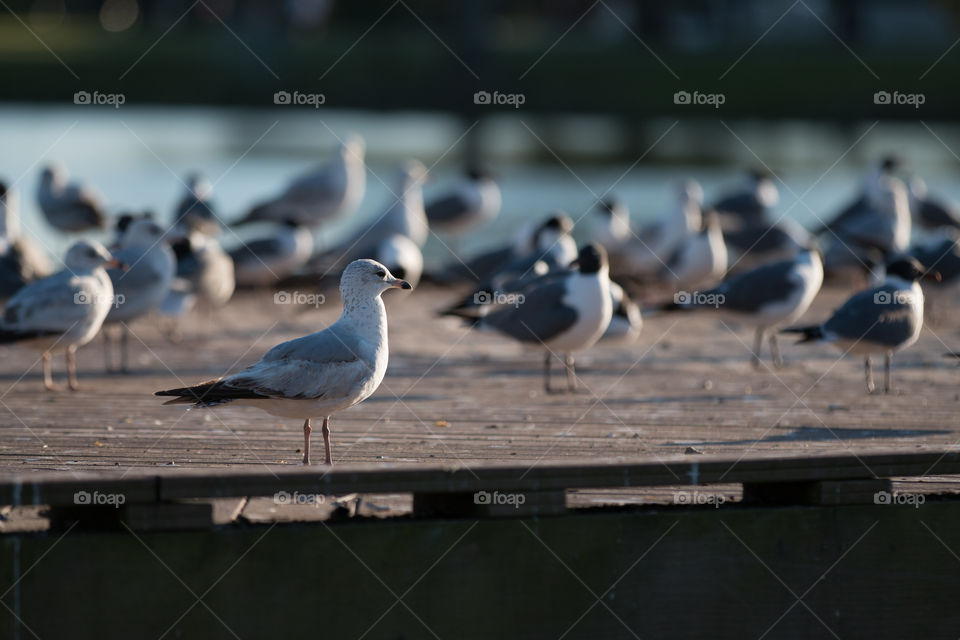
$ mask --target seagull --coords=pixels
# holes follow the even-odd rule
[[[101,197],[92,188],[76,183],[68,183],[68,176],[64,168],[54,165],[43,168],[37,194],[39,205],[48,222],[60,231],[73,232],[105,228],[106,216]]]
[[[534,280],[518,292],[517,303],[487,314],[479,323],[478,327],[494,329],[522,343],[545,347],[546,351],[544,365],[544,384],[546,392],[553,393],[550,383],[551,358],[554,353],[563,354],[567,373],[567,391],[576,390],[574,353],[589,348],[601,338],[611,320],[613,307],[609,286],[609,275],[606,252],[600,245],[590,244],[584,247],[571,265],[578,267],[576,271],[560,271],[547,274]]]
[[[613,251],[611,261],[614,272],[637,278],[655,276],[685,242],[700,231],[703,225],[701,206],[703,195],[701,186],[695,180],[685,180],[676,187],[676,202],[663,218],[641,230],[639,235]]]
[[[195,229],[208,226],[219,229],[220,224],[211,201],[213,186],[208,179],[199,174],[195,173],[188,176],[185,183],[186,191],[178,204],[174,213],[174,228],[184,224]]]
[[[592,210],[593,214],[590,218],[588,224],[590,241],[599,244],[605,248],[608,253],[616,251],[630,240],[632,236],[629,221],[630,212],[625,203],[614,197],[609,197],[600,201]]]
[[[75,356],[77,348],[90,342],[98,332],[113,303],[113,287],[104,266],[120,267],[120,262],[100,244],[90,240],[82,240],[71,246],[65,257],[65,269],[50,276],[26,285],[9,300],[0,319],[0,343],[20,342],[42,350],[44,388],[50,391],[55,390],[51,373],[51,353],[65,351],[70,390],[78,389]]]
[[[291,218],[283,224],[276,227],[269,236],[258,238],[245,243],[229,251],[229,255],[233,259],[237,286],[248,287],[271,286],[285,278],[307,263],[313,250],[314,242],[312,232]]]
[[[888,155],[883,157],[880,162],[872,166],[867,172],[863,179],[860,191],[849,204],[842,209],[829,220],[814,230],[815,234],[820,235],[828,231],[835,231],[838,226],[851,219],[859,217],[865,213],[870,214],[876,202],[884,200],[881,194],[883,182],[893,177],[902,164],[897,156]]]
[[[643,323],[641,311],[619,284],[611,280],[609,286],[612,308],[612,315],[609,325],[601,337],[601,341],[606,342],[626,344],[635,342],[641,333]]]
[[[280,195],[254,206],[235,226],[256,222],[281,222],[292,220],[303,226],[316,227],[332,219],[352,213],[362,201],[365,189],[366,171],[364,162],[365,144],[360,136],[352,134],[339,143],[328,166],[314,169],[294,179]]]
[[[947,298],[956,292],[960,283],[960,240],[954,237],[936,237],[929,242],[911,249],[910,254],[922,264],[939,273],[941,277],[940,281],[932,280],[923,283],[927,306],[928,323],[934,320],[935,303]]]
[[[275,346],[256,363],[233,375],[193,386],[156,392],[157,396],[175,396],[168,404],[192,404],[198,407],[212,407],[232,402],[244,406],[253,406],[275,416],[303,419],[304,443],[303,464],[310,464],[311,418],[322,417],[326,465],[332,465],[329,425],[330,414],[357,404],[371,395],[382,382],[388,363],[387,317],[381,294],[389,288],[413,289],[410,284],[393,276],[386,267],[372,260],[363,259],[352,262],[343,272],[340,284],[344,310],[338,321],[324,330]]]
[[[914,222],[924,229],[934,230],[942,228],[955,229],[960,229],[960,205],[952,201],[937,198],[930,195],[925,181],[915,175],[908,181],[908,191],[910,207]]]
[[[885,374],[884,391],[889,394],[891,361],[894,352],[910,346],[918,339],[923,323],[924,297],[918,281],[922,278],[939,279],[939,274],[926,268],[916,259],[909,257],[897,257],[886,266],[886,278],[882,285],[858,293],[849,298],[824,324],[786,328],[783,332],[803,334],[800,343],[822,340],[833,343],[846,354],[864,355],[867,392],[874,392],[871,362],[871,355],[883,354],[885,358]]]
[[[792,258],[814,242],[813,236],[798,224],[788,219],[783,219],[773,224],[762,224],[747,226],[734,230],[725,230],[723,235],[726,246],[736,256],[731,258],[731,269],[745,270],[761,264]]]
[[[19,219],[19,198],[16,190],[0,182],[0,299],[7,299],[26,284],[48,275],[52,272],[52,266],[48,257],[44,251],[27,237],[21,234]]]
[[[111,280],[115,301],[104,322],[104,341],[106,370],[111,373],[110,340],[108,328],[120,325],[121,371],[128,371],[127,346],[130,322],[158,308],[166,297],[175,274],[176,262],[173,252],[168,244],[168,238],[164,229],[149,217],[133,220],[123,233],[118,249],[113,252],[119,261],[129,266],[126,270],[111,269],[107,272]]]
[[[688,237],[679,247],[660,272],[660,280],[675,290],[687,290],[702,286],[710,285],[721,279],[727,268],[728,260],[727,251],[717,213],[710,211],[703,216],[704,225],[701,231]]]
[[[430,227],[438,231],[450,233],[461,233],[470,228],[489,223],[495,219],[501,208],[501,191],[491,175],[481,169],[473,168],[467,172],[464,180],[454,191],[429,202],[424,208]]]
[[[743,188],[720,198],[712,207],[720,214],[725,226],[750,226],[765,222],[771,209],[776,206],[779,201],[779,193],[769,171],[753,169],[749,171]]]
[[[819,292],[823,281],[823,266],[819,251],[814,248],[806,248],[793,259],[766,264],[730,277],[716,287],[703,292],[676,294],[674,303],[666,306],[666,310],[710,309],[756,326],[755,341],[752,356],[754,366],[759,367],[764,337],[768,336],[772,358],[775,366],[783,365],[776,334],[777,329],[795,322],[805,313]]]

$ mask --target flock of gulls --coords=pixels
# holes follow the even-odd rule
[[[651,224],[634,228],[626,203],[613,198],[600,202],[580,221],[583,243],[576,246],[573,219],[559,210],[525,222],[510,241],[469,257],[452,248],[450,262],[426,268],[421,250],[432,231],[440,235],[447,247],[459,247],[459,237],[495,220],[503,204],[496,179],[487,171],[471,167],[455,188],[424,198],[425,166],[412,158],[398,165],[390,194],[375,217],[335,246],[316,246],[316,233],[331,221],[349,216],[363,203],[366,186],[365,143],[358,135],[347,135],[324,165],[310,168],[228,225],[215,210],[210,182],[200,175],[187,176],[184,195],[167,224],[149,212],[110,216],[97,190],[71,180],[62,166],[44,168],[35,199],[48,224],[65,235],[111,229],[114,237],[105,245],[86,237],[71,244],[56,272],[48,255],[19,228],[19,192],[0,183],[0,342],[35,348],[42,353],[44,388],[54,390],[51,355],[65,353],[69,388],[78,389],[76,351],[102,333],[108,371],[127,371],[130,325],[152,316],[170,339],[177,340],[181,317],[197,309],[218,310],[241,288],[325,287],[339,278],[343,315],[327,329],[275,346],[254,364],[236,374],[192,386],[155,392],[173,404],[213,407],[229,404],[256,407],[273,415],[303,420],[303,463],[310,463],[311,419],[322,419],[326,464],[331,464],[330,415],[369,398],[383,380],[388,364],[387,314],[381,295],[390,288],[411,289],[422,281],[457,290],[458,298],[438,312],[544,353],[544,386],[547,392],[576,391],[575,355],[603,340],[626,345],[640,336],[644,314],[694,312],[729,317],[755,329],[754,364],[761,367],[761,351],[767,342],[774,367],[783,365],[777,334],[795,334],[801,343],[823,341],[864,360],[867,390],[874,392],[871,357],[885,358],[884,390],[889,392],[892,355],[917,341],[926,310],[960,283],[960,207],[929,192],[921,179],[905,172],[897,157],[883,157],[869,170],[848,204],[809,231],[775,213],[780,195],[772,176],[759,170],[746,173],[744,183],[708,203],[698,182],[688,179],[674,186],[673,205]],[[798,325],[827,278],[853,286],[857,292],[820,324]],[[555,355],[564,363],[567,385],[557,388],[550,379]],[[228,249],[220,245],[227,228],[237,243]],[[245,243],[232,228],[255,228]],[[119,345],[119,365],[113,366],[115,346]]]

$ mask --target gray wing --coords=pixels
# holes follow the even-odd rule
[[[247,262],[255,262],[259,264],[262,260],[270,259],[284,252],[284,245],[279,239],[273,238],[261,238],[244,244],[229,251],[229,254],[236,264]]]
[[[888,285],[879,287],[858,293],[849,299],[824,325],[825,334],[849,340],[861,340],[894,348],[898,346],[916,332],[919,319],[913,313],[909,304],[895,296],[898,289]],[[877,303],[879,295],[881,300],[888,300],[888,303]]]
[[[94,277],[77,277],[64,270],[50,277],[36,281],[21,288],[10,300],[4,310],[2,323],[5,328],[21,331],[39,330],[66,331],[74,325],[87,319],[93,306],[88,303],[100,294]]]
[[[460,193],[455,193],[440,198],[427,204],[425,208],[426,215],[429,223],[449,223],[457,220],[468,212],[470,208],[470,203],[465,200]]]
[[[707,294],[720,294],[724,295],[723,308],[729,310],[743,312],[755,312],[769,304],[790,298],[794,290],[800,283],[791,277],[795,266],[794,261],[783,261],[761,266],[730,278],[722,284],[707,292]]]
[[[482,323],[491,326],[515,339],[526,342],[539,342],[548,340],[570,328],[578,319],[575,309],[564,304],[563,299],[566,293],[566,274],[548,274],[536,280],[520,292],[524,296],[523,303],[489,314]]]

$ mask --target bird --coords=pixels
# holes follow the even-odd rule
[[[884,199],[880,193],[884,181],[896,177],[896,173],[901,166],[901,161],[899,157],[892,155],[886,155],[868,169],[861,182],[860,190],[851,201],[827,221],[822,223],[813,230],[813,234],[820,235],[826,232],[834,231],[840,225],[851,219],[859,217],[865,213],[870,214],[876,203]]]
[[[930,239],[930,241],[912,248],[909,253],[922,264],[940,274],[940,280],[927,280],[922,285],[925,294],[927,322],[935,321],[940,314],[935,312],[939,302],[949,299],[957,290],[960,283],[960,239],[951,234],[946,237],[938,236]]]
[[[419,246],[407,236],[400,234],[395,234],[386,238],[375,247],[372,254],[372,259],[386,266],[390,272],[398,278],[407,281],[413,288],[417,287],[423,272],[423,256]]]
[[[387,268],[373,260],[363,259],[352,262],[344,269],[340,283],[343,310],[339,320],[326,329],[275,346],[256,363],[233,375],[192,386],[155,392],[157,396],[174,396],[167,404],[191,404],[198,407],[213,407],[229,403],[258,408],[274,416],[304,419],[303,465],[310,464],[311,419],[321,417],[325,452],[325,464],[333,465],[329,431],[330,417],[333,413],[355,405],[367,398],[378,388],[384,377],[388,362],[387,314],[381,295],[389,288],[412,289],[409,283],[393,276]]]
[[[930,195],[925,181],[917,176],[913,176],[907,183],[910,208],[914,223],[925,229],[934,230],[945,228],[955,230],[960,229],[960,205],[952,201]]]
[[[364,162],[365,144],[360,135],[350,134],[340,141],[328,165],[312,169],[292,180],[282,193],[255,206],[233,226],[243,225],[255,222],[284,222],[290,220],[307,227],[316,227],[330,220],[350,214],[355,210],[363,199],[366,181],[366,170]]]
[[[455,189],[428,202],[425,207],[425,212],[430,228],[441,232],[458,234],[474,227],[492,222],[498,216],[502,202],[501,193],[499,187],[491,174],[480,168],[472,168],[467,171],[463,180]]]
[[[104,342],[106,370],[110,373],[113,369],[110,355],[111,329],[119,326],[120,340],[120,370],[126,372],[128,368],[127,346],[130,323],[159,307],[167,295],[175,274],[176,259],[169,245],[167,231],[151,218],[138,218],[129,223],[114,254],[121,262],[128,266],[126,270],[111,269],[107,271],[112,283],[115,301],[104,322]]]
[[[728,260],[727,250],[718,216],[714,211],[708,211],[703,217],[703,227],[698,233],[688,236],[660,270],[659,280],[675,291],[695,289],[699,287],[711,285],[720,280],[727,268]]]
[[[506,306],[483,317],[476,326],[482,329],[492,329],[524,344],[543,347],[545,351],[544,370],[544,388],[547,393],[554,393],[550,383],[552,355],[557,353],[563,356],[567,374],[567,391],[577,390],[574,354],[592,346],[600,339],[611,321],[613,307],[609,284],[609,273],[606,252],[599,244],[588,244],[583,247],[571,265],[575,270],[553,272],[536,279],[517,292],[516,304]]]
[[[609,255],[616,251],[631,239],[632,235],[629,219],[630,213],[625,203],[614,197],[606,197],[598,202],[593,208],[588,224],[588,233],[589,241],[597,243],[604,247]]]
[[[677,294],[673,303],[666,306],[665,310],[684,310],[705,309],[721,313],[756,327],[752,361],[755,367],[760,367],[763,338],[768,337],[774,366],[782,366],[783,362],[777,340],[777,330],[796,321],[805,313],[819,292],[823,281],[823,268],[820,253],[816,248],[806,248],[793,259],[772,262],[729,277],[716,287],[702,292]]]
[[[427,176],[427,169],[419,160],[408,159],[399,166],[396,173],[394,189],[390,192],[387,205],[381,214],[371,222],[364,225],[349,238],[311,258],[307,267],[311,272],[328,273],[340,272],[351,261],[375,254],[376,248],[388,238],[395,235],[407,236],[418,248],[423,247],[430,232],[423,204],[422,185]]]
[[[752,169],[748,172],[743,187],[720,198],[710,207],[720,214],[724,228],[761,224],[767,221],[769,212],[779,203],[779,192],[772,178],[772,174],[768,170]]]
[[[283,223],[275,226],[269,235],[250,240],[230,250],[229,254],[234,263],[236,285],[242,287],[258,287],[274,285],[299,269],[307,263],[314,248],[314,240],[311,231],[302,225],[295,219],[291,218]]]
[[[923,278],[939,279],[939,273],[928,269],[913,257],[894,257],[886,266],[886,277],[882,285],[854,294],[822,324],[785,328],[784,332],[802,334],[798,343],[821,341],[831,342],[845,354],[860,355],[864,357],[867,391],[872,394],[875,389],[872,373],[871,356],[882,354],[885,359],[884,391],[889,394],[891,387],[891,365],[893,353],[908,347],[917,341],[923,324],[924,296],[918,281]]]
[[[732,230],[723,230],[724,241],[731,254],[729,269],[741,271],[763,264],[791,258],[815,241],[810,233],[792,220],[784,218],[772,224],[765,223],[747,226]]]
[[[611,251],[611,268],[614,273],[636,278],[647,278],[656,276],[675,253],[688,239],[699,232],[703,226],[701,206],[703,195],[701,186],[695,180],[685,180],[676,186],[675,202],[662,218],[640,230],[639,235],[618,246]]]
[[[220,223],[211,200],[213,187],[209,180],[199,173],[193,173],[188,175],[184,184],[186,189],[174,212],[173,228],[184,225],[194,229],[203,229],[207,227],[219,229]]]
[[[70,247],[64,259],[65,269],[45,278],[27,284],[9,300],[0,319],[0,343],[21,343],[42,350],[44,386],[47,391],[56,390],[51,375],[51,355],[56,352],[65,351],[69,389],[78,390],[75,355],[77,349],[91,341],[99,331],[114,301],[112,283],[104,267],[121,267],[120,262],[99,243],[81,239]]]
[[[0,181],[0,299],[8,299],[26,284],[51,274],[52,266],[48,256],[40,247],[21,232],[19,218],[19,201],[18,192]]]
[[[49,165],[42,170],[37,195],[39,206],[48,222],[60,231],[75,232],[104,228],[106,224],[106,215],[101,196],[90,187],[76,183],[68,183],[68,176],[65,169],[58,165]]]
[[[628,344],[636,341],[642,331],[643,321],[640,309],[619,284],[611,280],[609,284],[610,295],[612,304],[612,316],[609,324],[601,337],[601,342]]]

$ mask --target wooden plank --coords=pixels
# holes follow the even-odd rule
[[[960,451],[928,451],[916,453],[889,452],[858,455],[841,454],[812,457],[800,455],[767,455],[743,459],[727,456],[679,456],[634,462],[549,463],[533,467],[496,464],[457,467],[391,464],[335,467],[331,470],[303,468],[248,472],[232,470],[198,471],[165,470],[146,477],[105,482],[103,489],[86,477],[70,480],[58,475],[48,487],[48,478],[37,474],[0,480],[0,504],[73,504],[76,491],[120,492],[128,503],[178,500],[186,498],[215,498],[274,495],[279,492],[332,495],[354,493],[472,493],[478,491],[524,491],[727,483],[790,482],[821,480],[870,479],[874,473],[877,477],[960,474]]]

